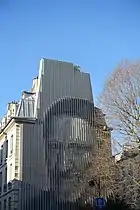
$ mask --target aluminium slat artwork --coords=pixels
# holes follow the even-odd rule
[[[80,193],[83,189],[82,188],[82,183],[79,182],[79,176],[84,171],[86,166],[89,162],[93,153],[94,149],[95,142],[94,135],[94,108],[93,103],[86,100],[75,98],[64,98],[55,102],[46,112],[44,119],[44,133],[45,149],[45,153],[47,172],[47,182],[48,190],[55,192],[57,201],[60,202],[72,202],[80,198]]]

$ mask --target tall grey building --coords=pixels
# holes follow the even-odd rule
[[[80,183],[80,177],[82,177],[87,164],[89,164],[91,157],[96,147],[96,143],[94,137],[94,131],[93,127],[94,121],[94,109],[91,83],[89,74],[81,72],[78,67],[71,63],[47,59],[41,59],[39,69],[39,76],[33,80],[33,84],[31,90],[23,92],[20,101],[11,105],[15,107],[13,115],[12,115],[9,107],[2,121],[0,135],[1,141],[1,150],[7,141],[8,155],[6,161],[6,170],[1,168],[1,173],[8,174],[13,174],[3,179],[3,174],[1,181],[1,186],[15,179],[29,184],[37,189],[44,190],[48,192],[54,192],[57,201],[60,202],[72,201],[79,198],[84,189]],[[6,204],[8,197],[14,201],[12,196],[6,187],[6,191],[2,191],[1,197],[2,205],[9,205]],[[26,208],[23,201],[21,207],[20,198],[17,208],[26,210]],[[15,151],[12,155],[12,162],[9,163],[11,156],[11,142]],[[22,200],[27,200],[26,197],[21,192],[19,198],[22,194]],[[49,198],[51,203],[55,202],[53,196]],[[32,198],[35,194],[32,192],[28,197]],[[3,149],[1,154],[3,155]]]
[[[23,179],[28,182],[40,186],[41,188],[45,186],[46,180],[47,178],[46,173],[46,169],[44,165],[46,166],[45,158],[46,154],[45,155],[45,150],[43,151],[44,146],[47,140],[43,136],[43,125],[45,122],[43,121],[45,114],[50,113],[50,118],[52,119],[51,112],[48,111],[54,108],[52,107],[56,107],[56,113],[59,113],[60,109],[67,108],[65,104],[61,103],[61,101],[67,101],[68,106],[72,106],[66,99],[79,99],[74,105],[80,107],[76,107],[77,111],[81,112],[81,116],[84,109],[87,106],[82,103],[83,111],[80,106],[79,100],[85,101],[85,104],[92,104],[93,102],[92,92],[90,78],[89,74],[81,72],[76,66],[71,63],[57,61],[45,59],[42,59],[40,62],[39,77],[36,79],[37,85],[36,91],[34,99],[34,113],[33,118],[37,119],[35,124],[28,124],[24,125],[22,130],[23,134],[23,138],[30,140],[28,141],[23,141],[23,148],[26,147],[26,151],[23,154],[23,160],[26,162],[22,164]],[[23,105],[24,109],[27,109],[29,105],[28,98],[29,96],[23,100]],[[29,141],[33,141],[34,138],[34,144],[30,143],[34,148],[33,149],[29,147]],[[20,116],[27,117],[24,112],[19,112]],[[62,128],[56,128],[62,133]],[[27,167],[30,163],[32,167]],[[62,120],[58,125],[61,126],[60,123],[62,124]],[[29,106],[32,106],[31,102]],[[50,123],[52,120],[50,120],[49,125]],[[27,153],[31,155],[27,155]],[[60,134],[58,135],[64,135]],[[33,175],[36,174],[36,176]]]

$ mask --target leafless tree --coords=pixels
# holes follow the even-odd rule
[[[94,148],[94,152],[91,157],[89,165],[87,165],[87,168],[85,168],[84,172],[81,177],[81,182],[83,187],[84,184],[84,191],[80,193],[87,198],[92,196],[93,197],[102,197],[106,198],[110,195],[114,196],[115,198],[116,190],[116,182],[115,178],[116,172],[115,162],[113,158],[112,159],[111,146],[111,129],[107,127],[102,111],[95,107],[95,116],[94,133],[94,137],[96,144],[96,151]]]
[[[111,196],[115,201],[116,195],[121,200],[125,200],[125,202],[135,209],[139,208],[138,203],[140,200],[140,159],[139,150],[137,154],[136,151],[126,151],[123,155],[120,161],[116,163],[110,152],[109,137],[109,132],[102,129],[96,128],[98,132],[96,138],[99,143],[98,152],[93,156],[91,164],[87,169],[83,175],[83,178],[81,183],[86,184],[84,189],[87,189],[84,192],[84,196],[102,197],[107,198]],[[89,180],[89,185],[87,184]]]
[[[116,164],[117,169],[117,180],[116,180],[118,184],[116,189],[120,198],[120,199],[124,199],[126,202],[128,204],[133,207],[134,207],[134,209],[140,208],[140,205],[138,203],[140,200],[140,156],[139,154],[134,157],[131,153],[132,156],[133,157],[131,157],[127,155],[125,159],[123,159]],[[139,207],[137,206],[139,205]]]
[[[104,119],[104,116],[100,117],[99,115],[95,114],[94,134],[93,139],[94,137],[97,147],[95,151],[95,148],[89,163],[87,164],[85,170],[80,172],[76,175],[78,179],[76,186],[75,184],[76,191],[80,193],[79,197],[83,198],[84,201],[90,197],[103,197],[108,198],[106,197],[113,196],[115,200],[115,195],[119,195],[120,199],[125,199],[126,202],[135,207],[138,200],[139,190],[139,163],[137,160],[137,164],[134,165],[135,162],[133,158],[129,159],[131,155],[126,154],[129,158],[118,163],[115,163],[114,158],[112,158],[111,147],[112,146],[111,141],[111,132]]]
[[[113,145],[116,149],[121,148],[126,142],[130,142],[138,148],[140,147],[140,62],[133,63],[126,61],[124,61],[117,67],[109,77],[105,83],[103,90],[99,98],[99,105],[105,114],[108,125],[113,128],[113,143],[118,145]],[[127,153],[128,157],[117,164],[116,165],[117,176],[116,193],[117,190],[121,198],[126,200],[129,204],[136,207],[136,204],[139,199],[138,195],[140,194],[140,174],[139,176],[140,169],[139,154],[135,157],[134,157]],[[133,155],[136,152],[132,151]],[[139,153],[139,148],[137,152]]]
[[[95,156],[93,160],[93,169],[94,167],[93,176],[93,180],[95,180],[95,187],[97,191],[99,197],[101,196],[106,198],[111,195],[115,198],[116,186],[115,178],[116,174],[116,169],[114,160],[110,151],[111,143],[108,137],[108,131],[101,130],[103,131],[98,131],[98,136],[100,132],[101,134],[101,136],[99,142],[99,146],[98,151]]]
[[[99,98],[99,104],[101,108],[106,115],[106,118],[108,123],[113,129],[114,136],[118,136],[116,137],[119,138],[120,144],[122,139],[124,143],[126,141],[131,141],[140,142],[140,62],[135,63],[131,63],[127,61],[125,61],[117,67],[110,76],[105,83],[103,90]]]

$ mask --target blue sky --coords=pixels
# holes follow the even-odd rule
[[[6,103],[10,101],[19,99],[21,91],[31,88],[32,78],[38,74],[38,67],[40,58],[45,57],[74,62],[75,64],[80,65],[83,70],[89,72],[91,75],[94,97],[97,97],[102,89],[104,81],[108,75],[117,65],[121,60],[127,58],[132,60],[136,60],[140,58],[140,4],[139,0],[73,0],[23,0],[0,0],[0,76],[1,77],[0,84],[0,117],[3,115],[6,109]]]

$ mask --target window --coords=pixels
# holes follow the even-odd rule
[[[5,167],[5,175],[4,184],[7,184],[7,167]]]
[[[8,140],[6,140],[5,147],[5,156],[7,159],[8,153]]]
[[[10,154],[14,153],[13,152],[13,135],[11,135],[10,144]]]
[[[18,166],[15,166],[15,170],[17,171],[18,170]]]
[[[12,178],[12,164],[10,164],[9,177],[11,182]]]
[[[3,162],[3,146],[2,144],[1,151],[0,163],[2,166]]]
[[[17,178],[18,177],[18,173],[15,173],[15,177]]]
[[[2,165],[1,155],[1,151],[2,149],[0,147],[0,165]]]
[[[2,172],[0,172],[0,187],[2,184]]]
[[[4,210],[6,210],[6,198],[4,201]]]
[[[0,194],[2,191],[2,172],[0,172]]]
[[[11,210],[11,197],[9,197],[8,202],[8,210]]]

